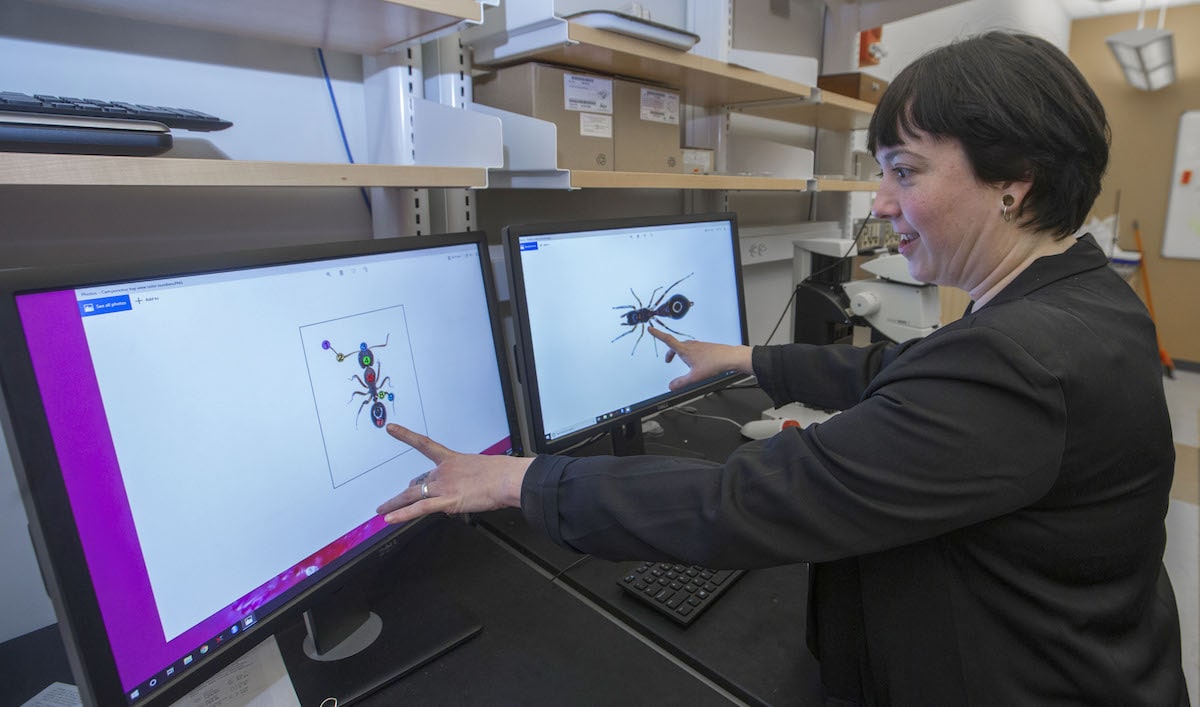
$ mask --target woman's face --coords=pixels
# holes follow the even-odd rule
[[[882,169],[882,179],[873,204],[873,214],[890,222],[893,229],[900,237],[899,251],[906,258],[910,274],[921,281],[960,288],[970,292],[989,279],[1013,245],[1014,229],[1001,218],[1004,191],[1001,187],[978,182],[959,140],[946,138],[936,139],[923,133],[906,137],[899,145],[878,146],[876,158]]]

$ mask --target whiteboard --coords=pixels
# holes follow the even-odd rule
[[[1183,113],[1179,119],[1178,140],[1166,217],[1162,253],[1163,257],[1200,259],[1200,111],[1192,110]]]

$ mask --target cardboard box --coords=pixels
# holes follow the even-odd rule
[[[680,118],[681,104],[679,91],[616,78],[615,83],[614,128],[615,171],[679,173],[681,158],[680,150],[681,130]]]
[[[474,100],[482,104],[554,123],[557,128],[557,167],[565,169],[598,170],[612,170],[614,162],[614,107],[613,80],[608,77],[532,62],[502,68],[495,72],[476,78],[473,85]]]
[[[872,103],[877,103],[889,84],[885,81],[860,72],[827,75],[818,77],[817,88]]]
[[[681,147],[681,165],[683,173],[694,174],[711,174],[714,170],[714,151],[710,149]]]

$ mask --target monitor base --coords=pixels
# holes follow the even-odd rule
[[[306,653],[306,644],[311,651],[312,642],[304,621],[299,621],[277,635],[280,650],[301,705],[322,705],[329,698],[336,698],[338,707],[345,707],[443,655],[480,633],[483,626],[472,614],[445,598],[431,592],[407,600],[390,598],[382,616],[384,626],[377,639],[364,649],[337,660],[315,659]]]

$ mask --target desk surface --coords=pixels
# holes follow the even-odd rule
[[[729,704],[728,697],[568,593],[477,528],[447,518],[430,542],[404,558],[404,571],[438,578],[421,590],[439,591],[479,618],[484,627],[479,635],[357,703],[365,707],[400,704],[430,705],[459,704],[502,705]],[[19,705],[55,680],[74,684],[56,625],[0,644],[0,675],[5,675],[0,694],[0,706]],[[281,651],[286,651],[287,630],[280,634]]]
[[[805,642],[808,565],[795,565],[749,571],[699,619],[684,629],[625,595],[616,582],[640,562],[614,562],[576,554],[557,545],[530,529],[517,509],[508,509],[478,516],[480,524],[622,622],[643,635],[749,704],[821,705],[818,667]],[[744,441],[736,424],[758,418],[772,403],[758,388],[732,388],[714,392],[685,406],[688,412],[670,411],[654,418],[664,427],[661,437],[646,437],[646,453],[687,455],[721,460]]]
[[[816,664],[804,644],[807,568],[802,565],[750,571],[695,623],[684,630],[623,594],[616,581],[632,563],[616,563],[594,558],[585,560],[532,532],[516,510],[477,515],[477,527],[445,518],[434,539],[404,557],[403,572],[432,579],[424,590],[441,592],[478,617],[485,627],[479,635],[362,701],[361,705],[422,704],[610,705],[615,704],[729,704],[729,695],[751,704],[820,705]],[[19,705],[52,681],[73,682],[55,626],[0,645],[0,674],[5,675],[0,706]],[[742,442],[736,424],[672,411],[659,417],[664,436],[647,439],[648,451],[720,458]],[[742,421],[756,418],[770,404],[758,389],[720,391],[694,403],[694,412]],[[565,587],[591,601],[582,601]]]
[[[749,571],[691,626],[683,628],[626,595],[616,581],[641,562],[616,562],[578,555],[562,548],[532,531],[518,512],[500,511],[479,518],[482,525],[555,575],[560,582],[587,597],[599,607],[747,703],[763,705],[821,705],[818,666],[804,642],[807,594],[807,565],[797,565]]]
[[[389,686],[362,703],[366,705],[510,704],[533,705],[693,704],[729,704],[720,693],[569,594],[475,528],[451,522],[444,538],[416,561],[424,563],[442,591],[452,593],[461,606],[475,614],[485,625],[480,635]]]

